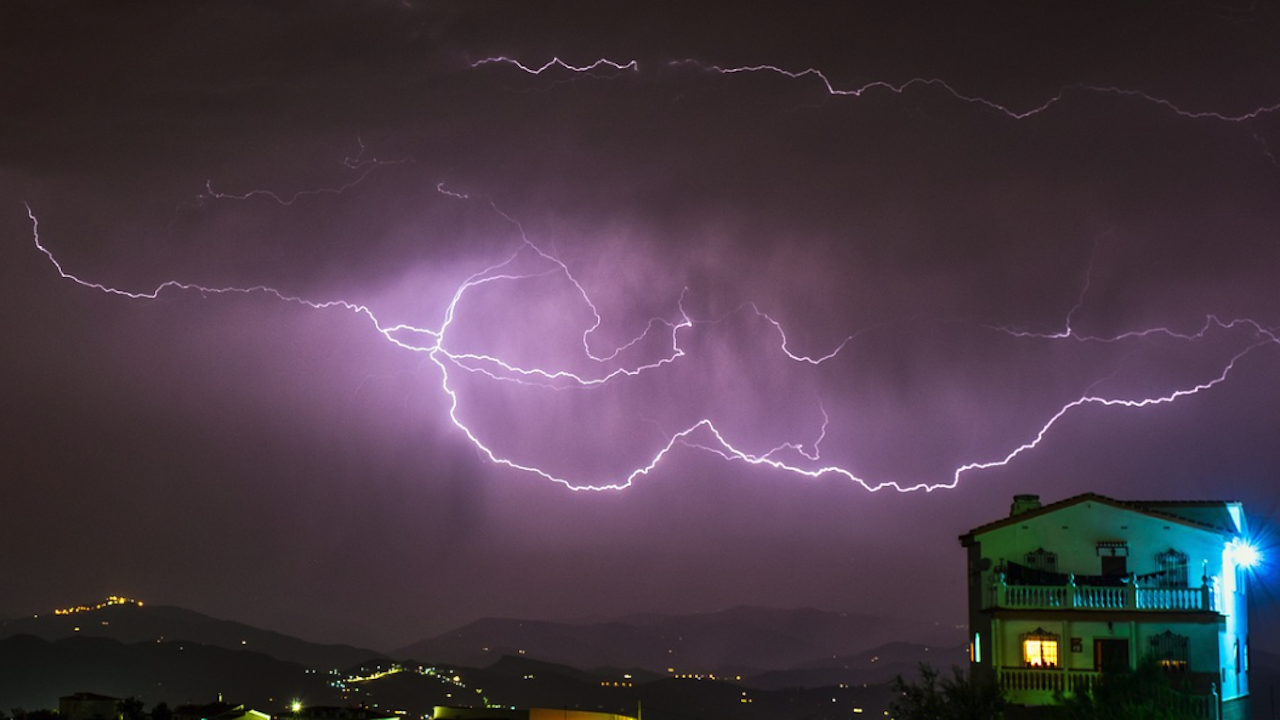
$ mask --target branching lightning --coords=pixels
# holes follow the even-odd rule
[[[476,61],[471,64],[473,68],[497,63],[512,65],[529,74],[539,75],[554,68],[558,68],[575,73],[588,73],[601,68],[610,68],[620,71],[639,71],[638,61],[633,60],[623,64],[608,59],[602,58],[583,66],[576,66],[568,63],[556,57],[536,68],[532,67],[513,59],[505,57],[492,57]]]
[[[313,301],[264,285],[249,287],[209,287],[170,279],[149,291],[132,291],[85,279],[68,271],[42,240],[36,212],[27,205],[34,244],[64,279],[101,292],[132,299],[154,299],[169,291],[191,291],[209,294],[262,294],[317,310],[341,309],[364,317],[385,340],[406,351],[423,354],[440,370],[440,389],[448,398],[450,423],[490,462],[549,480],[572,490],[619,490],[652,472],[678,447],[698,449],[731,461],[770,468],[805,478],[842,477],[869,490],[928,491],[956,487],[967,473],[1006,465],[1040,445],[1063,418],[1086,406],[1134,410],[1172,403],[1223,384],[1246,356],[1261,348],[1280,345],[1278,333],[1249,318],[1223,320],[1210,314],[1198,330],[1188,333],[1162,327],[1137,329],[1106,337],[1078,333],[1071,325],[1089,290],[1088,279],[1059,332],[1038,333],[1006,327],[990,327],[986,330],[1030,342],[1121,343],[1157,336],[1193,344],[1216,332],[1245,336],[1244,343],[1208,376],[1160,394],[1133,398],[1109,396],[1091,390],[1062,405],[1015,447],[956,466],[948,478],[914,482],[869,479],[840,464],[824,464],[819,451],[832,421],[820,399],[816,402],[823,421],[817,436],[804,442],[783,438],[764,451],[752,451],[709,416],[663,433],[664,439],[646,460],[612,478],[570,477],[498,450],[484,427],[465,418],[466,395],[457,379],[465,375],[552,391],[594,391],[629,378],[659,374],[689,357],[689,338],[697,329],[726,319],[691,317],[682,294],[669,317],[652,317],[638,334],[604,352],[594,349],[592,340],[604,322],[596,303],[566,263],[531,240],[518,221],[505,213],[491,200],[449,190],[441,182],[436,192],[460,202],[483,202],[520,232],[517,246],[503,258],[468,275],[454,289],[435,326],[384,323],[369,306],[344,300]],[[565,367],[528,366],[493,353],[467,350],[454,343],[460,308],[470,294],[483,288],[550,276],[566,283],[573,301],[586,310],[590,320],[580,333],[582,355],[598,371],[586,372]],[[724,67],[681,59],[670,64],[728,75],[766,73],[798,80],[814,80],[831,96],[857,97],[879,90],[899,94],[921,87],[939,88],[961,102],[983,106],[1018,121],[1046,112],[1073,91],[1109,94],[1153,103],[1183,117],[1236,123],[1280,111],[1280,103],[1237,114],[1188,110],[1144,92],[1081,84],[1063,89],[1034,108],[1017,110],[962,92],[940,79],[915,78],[899,84],[877,81],[854,88],[840,88],[816,68],[793,71],[770,65]],[[216,192],[208,183],[200,201],[243,201],[262,199],[288,206],[303,197],[340,193],[357,185],[382,166],[407,162],[366,159],[362,143],[360,154],[344,161],[355,177],[339,187],[280,194],[264,190],[235,193]],[[840,356],[858,337],[855,332],[824,352],[805,354],[792,351],[784,326],[754,302],[745,302],[732,312],[750,314],[767,324],[776,337],[776,351],[789,361],[808,367],[820,366]],[[490,57],[472,63],[472,67],[501,64],[535,76],[552,71],[575,73],[642,71],[637,61],[622,63],[601,59],[585,65],[573,65],[556,58],[536,67],[507,57]],[[642,343],[660,338],[662,352],[641,362],[621,359]]]
[[[880,91],[901,95],[915,88],[931,87],[940,89],[958,101],[984,107],[1015,120],[1023,120],[1044,113],[1060,103],[1073,91],[1132,98],[1160,106],[1184,118],[1241,123],[1280,111],[1280,102],[1234,114],[1208,110],[1188,110],[1171,101],[1142,91],[1111,86],[1080,83],[1064,87],[1037,105],[1023,110],[1017,110],[992,100],[963,92],[940,78],[916,77],[899,83],[877,80],[855,87],[841,88],[826,73],[816,68],[792,70],[768,64],[741,66],[722,66],[693,59],[668,61],[667,67],[692,67],[699,70],[726,75],[751,74],[772,74],[796,80],[815,80],[827,95],[858,98],[868,93]],[[555,58],[536,69],[510,57],[496,56],[473,62],[472,67],[497,64],[505,64],[532,75],[541,75],[554,68],[576,73],[587,73],[602,67],[639,72],[641,67],[635,59],[625,63],[602,59],[583,66],[576,66]]]
[[[404,164],[410,162],[408,158],[388,161],[366,156],[366,149],[363,142],[358,140],[359,150],[357,155],[343,158],[342,165],[356,173],[351,179],[338,186],[296,191],[290,194],[281,194],[268,190],[257,189],[238,194],[218,191],[214,190],[212,180],[206,181],[205,191],[197,196],[197,204],[214,200],[248,200],[256,198],[266,198],[282,206],[291,206],[301,198],[324,195],[339,195],[360,184],[372,173],[384,167]]]

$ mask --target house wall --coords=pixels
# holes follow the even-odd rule
[[[969,581],[968,588],[971,675],[974,680],[984,682],[994,682],[996,678],[993,662],[994,657],[991,613],[981,612],[983,598],[990,581],[983,581],[990,576],[984,571],[984,565],[990,565],[989,559],[984,563],[980,543],[975,543],[967,548]]]
[[[1219,637],[1219,652],[1223,662],[1221,682],[1223,697],[1228,699],[1249,694],[1247,677],[1248,641],[1247,606],[1245,569],[1236,567],[1229,550],[1223,549],[1223,567],[1222,600],[1225,626]]]
[[[1094,641],[1106,639],[1125,640],[1129,642],[1131,663],[1138,661],[1150,646],[1151,638],[1164,632],[1169,631],[1188,638],[1188,672],[1215,675],[1219,673],[1218,653],[1221,631],[1221,623],[1160,622],[1158,618],[1140,621],[1107,621],[1101,618],[1084,620],[1078,618],[1088,613],[1076,613],[1074,617],[1060,616],[1055,619],[1013,619],[1000,621],[999,654],[1001,666],[1013,667],[1022,666],[1022,636],[1040,629],[1059,636],[1060,642],[1059,666],[1071,670],[1094,670],[1098,668]],[[1080,641],[1073,645],[1073,639]]]
[[[1221,576],[1224,540],[1221,534],[1098,502],[1086,501],[1056,511],[991,530],[981,536],[982,556],[993,561],[983,580],[989,584],[997,567],[1007,560],[1022,563],[1027,553],[1041,548],[1058,554],[1058,571],[1092,575],[1102,574],[1102,567],[1097,548],[1098,542],[1127,542],[1129,551],[1127,570],[1132,573],[1143,574],[1157,571],[1156,555],[1171,548],[1188,555],[1188,580],[1191,587],[1199,587],[1202,575]]]

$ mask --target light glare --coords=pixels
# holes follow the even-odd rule
[[[1241,538],[1236,538],[1230,542],[1230,553],[1235,562],[1240,568],[1251,569],[1259,565],[1262,559],[1261,552],[1251,543]]]

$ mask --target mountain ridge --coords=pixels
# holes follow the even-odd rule
[[[324,677],[296,663],[279,660],[261,652],[230,649],[187,641],[123,643],[113,638],[85,636],[47,640],[28,634],[15,634],[0,640],[0,699],[5,707],[56,708],[59,696],[86,690],[115,697],[135,697],[174,704],[208,702],[224,691],[232,693],[241,701],[260,707],[283,707],[281,692],[295,692],[319,700],[338,701],[338,696],[328,687]]]
[[[507,655],[584,670],[619,668],[649,676],[734,677],[765,686],[812,685],[819,676],[841,682],[883,681],[894,670],[912,671],[919,662],[933,658],[944,667],[964,661],[964,633],[959,629],[906,619],[818,610],[810,607],[783,609],[744,605],[712,612],[681,615],[638,613],[607,619],[556,621],[513,618],[482,618],[445,633],[412,643],[389,653],[345,645],[314,643],[291,636],[173,606],[124,603],[0,621],[0,638],[26,634],[52,642],[75,637],[102,637],[125,643],[182,641],[237,651],[252,651],[323,672],[394,659],[482,668],[491,666]]]
[[[741,668],[757,672],[787,670],[826,658],[855,655],[890,642],[908,642],[925,646],[958,647],[966,641],[962,630],[904,619],[854,613],[841,613],[805,608],[791,610],[743,605],[715,612],[683,615],[636,614],[603,621],[555,621],[486,617],[445,633],[398,648],[390,654],[481,667],[502,655],[524,655],[575,667],[634,667],[656,672],[738,674]]]
[[[0,622],[0,637],[28,635],[51,641],[75,637],[94,637],[114,639],[126,644],[148,641],[184,641],[234,650],[249,650],[263,653],[279,660],[298,663],[312,669],[323,670],[347,667],[373,658],[386,658],[385,654],[370,649],[338,644],[314,643],[271,630],[259,628],[235,621],[219,619],[177,606],[129,604],[114,604],[68,613],[43,614]]]

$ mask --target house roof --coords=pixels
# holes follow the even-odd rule
[[[1243,532],[1242,517],[1238,518],[1238,503],[1226,501],[1121,501],[1094,493],[1085,493],[1002,518],[972,529],[959,537],[960,543],[966,547],[972,544],[977,535],[1048,514],[1085,502],[1093,502],[1154,517],[1211,532],[1233,535]],[[1234,505],[1237,513],[1231,512]]]

